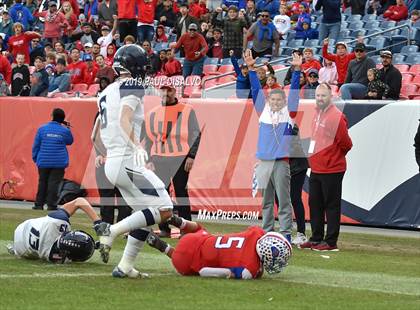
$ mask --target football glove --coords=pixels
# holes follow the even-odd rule
[[[140,146],[139,146],[135,149],[134,154],[134,165],[140,167],[144,167],[146,164],[148,160],[148,155],[146,151]]]

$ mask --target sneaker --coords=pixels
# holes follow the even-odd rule
[[[307,242],[308,240],[305,234],[298,232],[297,233],[296,237],[292,239],[292,244],[296,246],[300,245]]]
[[[48,205],[47,210],[52,211],[53,211],[57,210],[57,206],[49,206]]]
[[[304,243],[303,243],[299,245],[299,244],[296,246],[300,249],[311,249],[315,246],[319,244],[319,243],[308,241]]]
[[[128,272],[126,273],[121,270],[118,266],[116,266],[113,271],[112,274],[113,277],[118,278],[150,278],[149,274],[145,273],[142,273],[133,268]]]
[[[312,247],[312,250],[317,251],[322,251],[320,252],[329,251],[335,251],[335,252],[339,251],[338,247],[335,245],[336,246],[331,246],[326,243],[326,242],[322,242]]]
[[[43,210],[43,206],[33,206],[32,209],[35,210]]]
[[[115,237],[111,236],[110,229],[111,225],[109,223],[103,222],[94,227],[96,232],[99,237],[100,246],[99,247],[99,251],[101,256],[102,262],[107,263],[109,259],[109,255],[112,245],[114,238]]]

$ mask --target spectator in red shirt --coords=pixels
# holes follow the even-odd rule
[[[65,1],[62,5],[61,10],[65,17],[67,21],[68,26],[64,29],[63,36],[63,41],[67,43],[69,40],[68,38],[73,31],[77,28],[78,24],[77,16],[74,11],[72,5],[69,1]]]
[[[155,40],[156,43],[164,43],[168,42],[168,39],[165,33],[165,27],[163,25],[159,25],[156,29]]]
[[[318,71],[320,70],[321,66],[320,62],[313,57],[313,50],[310,48],[305,48],[303,52],[304,60],[304,62],[301,67],[302,71],[307,75],[310,69],[315,69]]]
[[[206,2],[206,0],[188,0],[189,8],[190,15],[192,16],[198,20],[200,20],[201,16],[207,13]]]
[[[209,57],[222,59],[223,58],[223,45],[222,30],[218,28],[214,28],[213,33],[213,37],[208,39],[207,41],[209,49],[207,56]]]
[[[163,70],[163,74],[169,77],[171,76],[180,75],[182,74],[182,68],[181,64],[175,57],[175,55],[173,51],[171,50],[169,50],[166,55],[167,55],[167,61],[164,65]]]
[[[13,54],[14,63],[16,58],[17,54],[21,54],[25,55],[25,63],[28,64],[30,59],[29,52],[29,45],[30,41],[34,38],[41,38],[40,34],[31,31],[23,32],[23,25],[20,23],[15,23],[13,27],[15,35],[9,38],[9,43],[8,41],[9,48],[9,52]]]
[[[129,35],[133,36],[136,40],[137,36],[137,30],[136,7],[136,1],[132,0],[118,0],[117,3],[118,11],[119,31],[121,40],[124,41],[126,36]]]
[[[111,84],[114,80],[115,76],[114,69],[113,71],[112,67],[106,65],[103,56],[99,54],[100,55],[97,55],[95,59],[97,64],[99,68],[97,73],[96,76],[95,82],[98,83],[99,83],[102,77],[107,77]]]
[[[112,66],[114,61],[114,56],[116,52],[116,48],[114,44],[109,44],[107,48],[107,56],[105,58],[105,62],[107,66]]]
[[[34,16],[45,18],[44,27],[44,32],[43,36],[45,39],[53,44],[61,38],[62,34],[62,28],[68,28],[68,22],[63,13],[59,12],[57,9],[57,3],[54,1],[49,1],[48,6],[48,10],[41,12],[35,12]]]
[[[351,60],[355,59],[355,52],[348,53],[346,43],[342,42],[338,42],[336,45],[336,49],[337,53],[335,54],[330,54],[328,51],[328,44],[329,40],[327,37],[323,42],[322,57],[334,62],[336,65],[338,77],[337,84],[340,88],[344,82],[346,78],[348,66]],[[359,38],[357,42],[363,42],[363,38]]]
[[[2,74],[7,84],[10,85],[11,81],[12,69],[10,64],[7,58],[1,54],[0,55],[0,74]]]
[[[197,33],[198,28],[196,24],[193,23],[188,26],[188,33],[182,35],[178,41],[170,44],[170,47],[176,49],[183,47],[185,54],[185,58],[183,68],[183,74],[184,78],[191,75],[202,75],[203,69],[204,60],[208,51],[208,46],[203,36]]]
[[[84,58],[84,62],[86,63],[86,66],[84,70],[83,75],[84,83],[88,85],[94,84],[95,82],[96,77],[99,70],[98,65],[94,62],[92,57],[90,54],[86,54]]]
[[[73,48],[71,51],[70,56],[72,60],[72,63],[67,66],[67,70],[69,73],[71,77],[71,83],[73,84],[77,84],[84,83],[84,73],[86,69],[86,63],[80,60],[80,52],[77,48]]]
[[[396,5],[391,6],[384,12],[383,17],[387,19],[392,20],[397,22],[408,18],[408,9],[403,0],[396,0]]]
[[[266,85],[263,88],[264,93],[267,97],[270,94],[271,90],[276,89],[282,89],[281,85],[277,83],[277,79],[275,75],[269,74],[266,81]]]
[[[157,3],[157,0],[137,0],[138,20],[137,34],[138,36],[137,38],[140,44],[146,41],[152,42],[154,35],[154,21],[155,11]]]

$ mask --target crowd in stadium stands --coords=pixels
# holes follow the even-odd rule
[[[241,56],[245,48],[251,48],[253,55],[261,58],[261,64],[271,60],[276,70],[287,66],[287,61],[280,61],[295,52],[304,54],[303,72],[301,78],[302,96],[312,98],[317,83],[326,82],[333,86],[334,93],[346,99],[415,98],[420,86],[420,53],[418,47],[420,37],[419,0],[346,0],[342,2],[330,0],[298,1],[272,0],[67,0],[63,1],[19,0],[2,0],[0,6],[1,17],[0,30],[0,96],[45,96],[52,97],[78,93],[94,96],[101,87],[113,81],[113,56],[119,47],[126,44],[141,44],[151,60],[150,74],[171,77],[190,76],[213,77],[219,74],[236,71],[236,78],[232,75],[208,81],[207,87],[237,80],[237,98],[249,98],[249,78]],[[270,68],[264,66],[259,69],[259,78],[266,90],[279,87],[287,89],[293,67],[284,81],[278,84],[274,70],[267,72]],[[363,37],[404,23],[410,23],[411,29],[403,28],[368,39]],[[410,36],[409,46],[394,38]],[[378,91],[371,91],[378,85],[378,81],[385,83]],[[192,96],[197,89],[189,89],[184,95]],[[413,82],[409,86],[401,85],[401,81]],[[401,44],[389,48],[385,48],[396,42]],[[357,44],[347,43],[358,38]]]

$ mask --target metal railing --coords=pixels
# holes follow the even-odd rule
[[[399,42],[395,44],[391,44],[378,49],[372,51],[368,51],[367,54],[371,54],[376,53],[379,51],[388,49],[392,47],[407,43],[409,46],[411,42],[411,37],[412,27],[409,21],[406,24],[395,26],[391,28],[368,35],[362,36],[363,40],[378,36],[383,34],[407,27],[408,29],[408,34],[407,39]],[[213,76],[215,77],[210,77],[205,79],[202,84],[202,98],[206,98],[206,90],[205,86],[208,81],[215,80],[225,76],[227,76],[235,74],[235,70],[218,75]],[[285,63],[293,57],[289,56],[286,56],[284,57],[279,57],[272,60],[268,62],[270,65],[278,63]],[[233,81],[228,83],[217,85],[211,88],[212,90],[220,88],[231,85],[236,82]],[[354,39],[349,41],[344,41],[349,45],[356,43],[359,39]],[[276,70],[276,72],[282,71],[284,70],[288,70],[288,67]],[[323,46],[318,44],[317,46],[311,46],[311,48],[320,48]],[[264,66],[264,64],[260,64],[256,66],[256,68]]]

